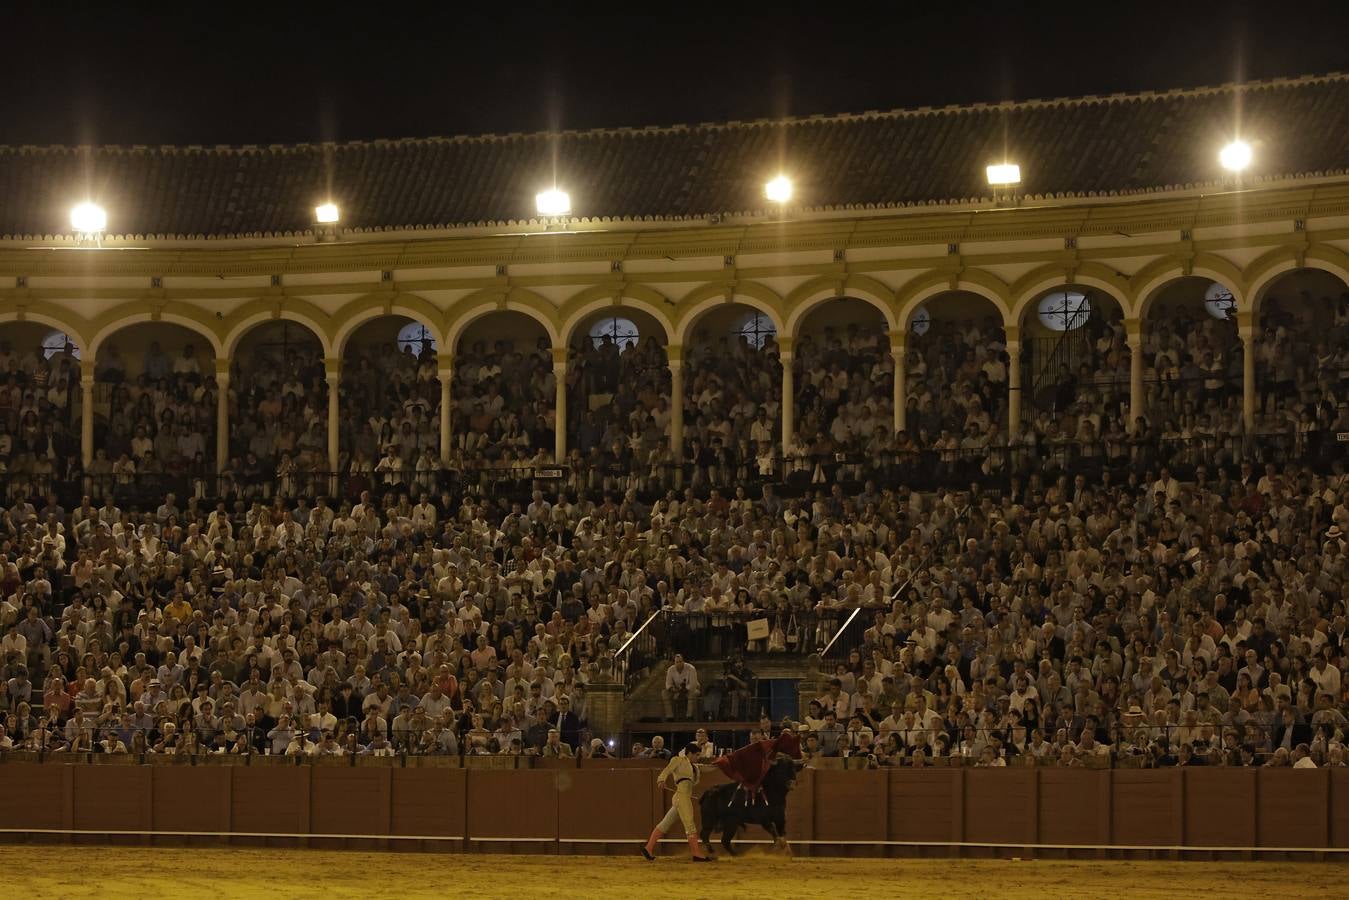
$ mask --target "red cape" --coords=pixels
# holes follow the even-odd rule
[[[759,741],[731,753],[717,758],[713,762],[727,777],[751,790],[757,790],[768,773],[776,754],[784,753],[795,759],[801,758],[799,737],[793,732],[785,731],[775,739]]]

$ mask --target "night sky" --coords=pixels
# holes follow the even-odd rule
[[[0,144],[257,144],[685,123],[1183,87],[1349,69],[1349,1],[1111,3],[923,3],[880,19],[880,5],[730,3],[703,7],[690,4],[495,3],[486,14],[443,3],[427,11],[405,3],[304,4],[307,15],[287,12],[287,5],[181,4],[153,17],[138,11],[142,4],[6,4],[0,59],[7,82],[0,105]],[[665,14],[635,14],[646,5]]]

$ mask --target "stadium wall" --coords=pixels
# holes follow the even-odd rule
[[[659,768],[646,760],[576,761],[520,760],[526,768],[506,768],[514,759],[489,759],[460,768],[457,760],[336,760],[297,765],[291,759],[264,757],[246,766],[208,758],[195,765],[165,757],[159,765],[0,763],[0,839],[143,844],[219,843],[508,852],[626,853],[645,836],[668,802],[654,781]],[[983,769],[935,768],[924,770],[803,770],[789,801],[788,830],[795,852],[834,855],[1101,856],[1244,858],[1310,852],[1341,860],[1349,849],[1349,770],[1210,769],[1108,770],[1042,768]],[[765,834],[752,828],[743,839],[763,841]],[[714,771],[705,786],[725,779]]]

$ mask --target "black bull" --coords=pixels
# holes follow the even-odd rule
[[[699,837],[709,853],[714,852],[709,840],[714,832],[721,832],[721,845],[728,853],[734,855],[732,841],[738,831],[746,825],[758,825],[766,830],[777,844],[786,838],[785,812],[787,796],[795,781],[797,765],[789,758],[779,758],[771,767],[763,782],[761,794],[751,798],[739,784],[731,783],[720,785],[705,792],[699,800],[702,824]]]

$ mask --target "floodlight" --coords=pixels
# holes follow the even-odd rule
[[[1005,162],[1000,164],[989,165],[986,169],[986,175],[989,185],[995,187],[1005,187],[1019,184],[1021,180],[1019,164]]]
[[[107,223],[107,213],[102,207],[94,203],[86,201],[73,207],[70,214],[72,227],[77,234],[86,235],[98,235],[105,231]]]
[[[1250,165],[1253,155],[1250,145],[1239,139],[1233,141],[1222,148],[1219,157],[1221,165],[1230,171],[1239,172],[1245,169]]]
[[[765,184],[765,195],[769,201],[780,203],[787,203],[793,196],[793,183],[786,175],[779,175]]]
[[[536,195],[536,208],[539,215],[552,217],[569,215],[571,211],[571,205],[570,198],[567,192],[555,187],[541,192]]]

